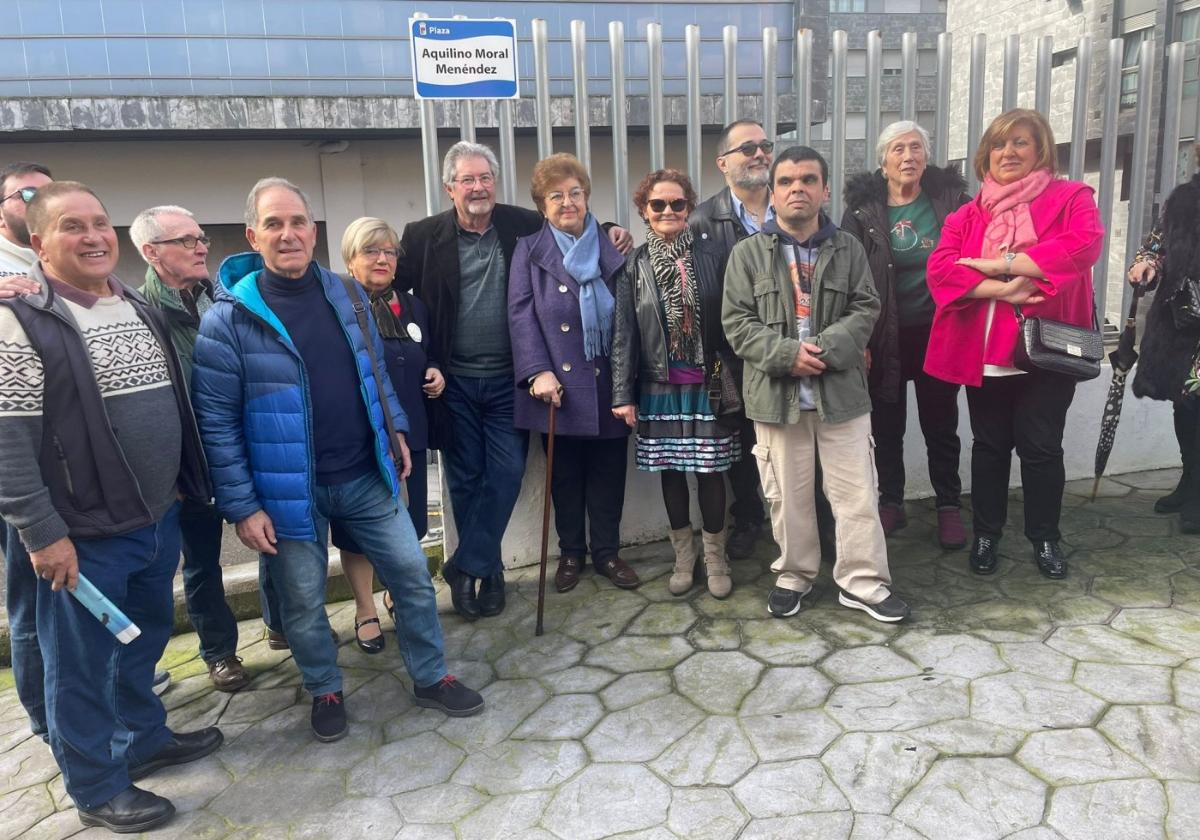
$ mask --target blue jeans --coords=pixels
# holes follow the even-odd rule
[[[425,558],[409,517],[376,471],[342,484],[315,487],[316,541],[278,540],[276,555],[264,555],[271,589],[278,598],[278,618],[303,677],[304,688],[315,696],[342,690],[342,678],[325,608],[328,555],[327,543],[329,522],[334,519],[359,544],[393,599],[397,619],[396,634],[402,658],[416,687],[436,684],[446,674],[442,637],[435,597]]]
[[[6,607],[9,623],[11,660],[18,697],[29,718],[32,732],[46,740],[47,730],[44,695],[44,671],[42,657],[37,638],[36,609],[38,579],[33,571],[30,558],[19,538],[17,529],[0,520],[0,552],[4,553],[6,573]]]
[[[189,618],[199,637],[199,651],[204,661],[210,664],[236,654],[238,638],[237,621],[225,598],[220,561],[223,526],[221,517],[213,508],[187,499],[183,504],[180,514],[180,525],[184,562],[182,575]]]
[[[514,386],[511,375],[483,378],[450,375],[442,398],[451,416],[452,445],[444,452],[446,475],[459,542],[451,560],[457,569],[475,577],[486,577],[502,572],[501,542],[517,499],[524,474],[529,441],[528,433],[513,427]]]
[[[63,775],[66,790],[80,809],[100,806],[131,785],[127,767],[147,762],[170,738],[164,706],[152,690],[154,671],[169,639],[174,615],[172,585],[180,552],[179,505],[175,504],[159,522],[120,536],[74,541],[80,571],[139,627],[142,635],[124,646],[65,590],[52,592],[48,581],[38,580],[37,631],[45,665],[45,695],[50,747]]]

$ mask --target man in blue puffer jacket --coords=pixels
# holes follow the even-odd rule
[[[375,379],[366,341],[372,341],[376,358],[383,359],[383,344],[373,326],[364,336],[346,288],[338,276],[313,262],[317,231],[308,199],[300,189],[282,178],[265,178],[254,185],[246,204],[247,237],[254,252],[231,256],[220,267],[215,304],[202,320],[194,354],[193,399],[219,507],[246,546],[260,552],[279,600],[282,624],[307,689],[313,696],[312,727],[319,741],[342,738],[347,729],[340,671],[324,605],[329,521],[337,520],[363,548],[396,604],[397,634],[418,704],[458,716],[474,715],[484,707],[481,696],[446,673],[441,629],[425,558],[407,514],[396,502],[401,482],[411,468],[404,435],[409,426],[387,376]],[[391,411],[403,464],[393,463],[383,411]],[[353,287],[363,306],[366,295]]]

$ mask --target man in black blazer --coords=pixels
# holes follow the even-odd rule
[[[497,160],[488,146],[462,141],[450,148],[443,164],[443,183],[454,208],[404,227],[395,284],[399,290],[411,291],[429,308],[434,354],[443,361],[447,385],[438,409],[446,415],[431,422],[431,446],[441,449],[460,543],[443,569],[456,611],[467,620],[500,614],[505,604],[501,541],[521,487],[529,436],[513,426],[514,385],[507,311],[508,267],[518,238],[536,233],[544,223],[538,212],[496,202]],[[631,249],[632,239],[626,230],[612,226],[608,235],[623,253]]]

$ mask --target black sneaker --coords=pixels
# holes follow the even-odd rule
[[[756,541],[760,534],[762,524],[753,522],[736,522],[727,542],[726,552],[730,559],[745,559],[752,555]]]
[[[417,705],[440,710],[449,716],[458,717],[472,716],[482,711],[484,707],[484,701],[479,693],[466,687],[452,675],[448,674],[438,682],[428,687],[415,687],[414,692]]]
[[[311,725],[316,738],[323,742],[331,742],[342,738],[347,732],[347,718],[343,700],[343,691],[338,691],[314,697],[311,715]]]
[[[841,589],[839,593],[839,603],[849,608],[863,611],[878,621],[889,623],[894,623],[902,621],[910,615],[910,610],[907,604],[894,594],[890,593],[884,600],[876,604],[870,604]]]
[[[788,617],[796,614],[800,611],[803,593],[777,586],[772,589],[768,599],[768,611],[773,617],[780,618]]]

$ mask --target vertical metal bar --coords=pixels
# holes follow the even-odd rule
[[[688,173],[697,194],[703,194],[701,187],[702,161],[700,103],[700,30],[698,25],[690,24],[685,27],[685,52],[687,81],[686,116],[686,140]]]
[[[865,128],[866,150],[864,168],[871,172],[875,167],[872,150],[879,136],[881,116],[881,72],[882,40],[879,30],[870,30],[866,37],[866,79]]]
[[[724,71],[725,75],[723,103],[724,107],[724,124],[728,125],[738,120],[737,85],[737,62],[738,28],[734,25],[725,25],[723,31]]]
[[[419,112],[422,146],[422,156],[424,172],[426,208],[427,215],[433,215],[440,211],[442,196],[444,192],[440,179],[441,168],[439,156],[436,117],[433,100],[421,100]],[[415,12],[413,18],[428,18],[427,13]]]
[[[503,203],[516,204],[516,146],[513,111],[513,100],[505,99],[499,102],[498,114],[499,124],[499,152],[501,195]]]
[[[915,120],[917,113],[916,99],[918,63],[917,36],[916,32],[904,32],[902,36],[902,99],[901,118],[907,120]]]
[[[1020,34],[1013,33],[1006,37],[1004,48],[1003,67],[1002,111],[1007,111],[1017,107],[1019,74],[1020,48]]]
[[[544,19],[535,18],[531,23],[535,81],[537,146],[539,160],[550,156],[553,152],[553,142],[548,60],[548,39],[547,24]]]
[[[1128,205],[1125,260],[1122,265],[1128,267],[1141,244],[1147,207],[1148,175],[1153,169],[1149,146],[1150,141],[1154,91],[1154,75],[1157,56],[1154,37],[1149,37],[1141,42],[1139,58],[1137,101],[1134,125],[1131,166],[1130,195]],[[1127,311],[1132,288],[1128,283],[1122,283],[1122,296],[1120,314]]]
[[[952,61],[952,35],[944,32],[938,34],[937,47],[937,71],[938,75],[937,86],[938,90],[934,144],[935,148],[934,156],[937,165],[945,167],[948,163],[950,144],[949,132],[950,118],[949,108],[951,85]]]
[[[1162,154],[1158,192],[1161,199],[1165,199],[1178,181],[1179,150],[1181,131],[1180,113],[1182,105],[1183,80],[1186,57],[1186,44],[1182,42],[1169,44],[1167,58],[1167,68],[1165,98],[1163,105],[1163,135],[1161,145]]]
[[[613,147],[615,222],[622,227],[629,229],[629,174],[624,51],[625,46],[623,21],[611,21],[609,25],[610,51],[612,86],[612,108],[611,123]]]
[[[1038,47],[1035,80],[1035,90],[1034,107],[1040,114],[1049,115],[1051,78],[1053,59],[1053,35],[1045,35],[1038,39]]]
[[[571,35],[574,86],[575,134],[575,154],[586,170],[590,171],[590,128],[587,86],[588,77],[587,70],[586,28],[583,20],[572,20],[570,25]]]
[[[765,136],[773,142],[777,133],[777,72],[778,36],[776,27],[765,27],[762,34],[763,60],[762,92],[763,102],[762,120]]]
[[[840,221],[842,213],[842,198],[845,176],[845,153],[847,102],[847,34],[843,29],[832,32],[831,43],[832,67],[831,161],[830,184],[830,211],[832,219]]]
[[[1103,249],[1094,269],[1093,277],[1097,309],[1102,318],[1106,312],[1106,291],[1110,250],[1112,239],[1112,225],[1116,171],[1116,157],[1119,138],[1117,133],[1120,99],[1123,46],[1123,39],[1115,38],[1108,41],[1107,67],[1105,77],[1105,90],[1102,114],[1098,204],[1105,232]]]
[[[982,134],[983,128],[984,86],[985,81],[987,37],[984,33],[977,33],[972,40],[971,49],[971,64],[970,69],[966,151],[967,169],[966,176],[971,194],[977,192],[980,185],[978,177],[970,163]]]
[[[663,169],[665,162],[664,121],[662,37],[661,23],[651,22],[646,26],[646,38],[648,54],[650,168],[654,170]]]
[[[795,41],[796,47],[796,57],[793,72],[793,85],[796,96],[797,143],[801,145],[809,145],[811,136],[812,106],[812,30],[804,29],[797,32]]]
[[[1075,64],[1075,80],[1073,104],[1069,176],[1073,180],[1082,180],[1087,144],[1087,120],[1092,54],[1092,36],[1085,35],[1080,38],[1077,45]]]
[[[472,142],[476,142],[476,129],[473,108],[473,100],[460,100],[458,103],[460,123],[460,139],[465,141]],[[458,20],[464,20],[468,18],[464,15],[453,15],[453,19]],[[506,198],[506,203],[510,203]]]

